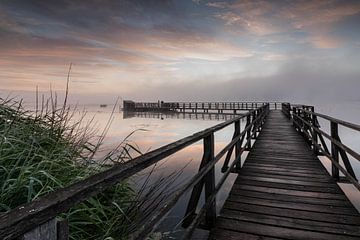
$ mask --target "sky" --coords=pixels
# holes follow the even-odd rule
[[[41,93],[52,89],[60,93],[64,91],[68,69],[71,62],[70,89],[72,100],[87,103],[110,102],[117,98],[150,101],[165,100],[180,101],[273,100],[286,101],[321,101],[360,100],[360,1],[330,0],[291,1],[237,0],[227,1],[181,0],[0,0],[0,96],[15,94],[32,98],[37,87]]]

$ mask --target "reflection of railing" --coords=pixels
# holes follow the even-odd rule
[[[147,118],[168,119],[179,119],[200,120],[205,120],[226,121],[232,119],[241,115],[242,115],[239,111],[237,114],[227,113],[203,113],[205,112],[198,113],[184,112],[180,113],[176,112],[153,112],[155,111],[147,112],[142,112],[124,111],[123,114],[123,119],[136,117],[137,118]]]
[[[351,165],[348,155],[350,155],[356,160],[360,161],[360,155],[349,147],[342,143],[338,129],[339,125],[356,131],[360,131],[360,126],[355,124],[344,121],[322,114],[314,112],[314,107],[312,106],[282,104],[282,109],[286,116],[291,117],[295,127],[304,137],[312,148],[315,154],[323,155],[329,158],[332,164],[332,175],[337,181],[344,182],[347,180],[351,182],[359,191],[360,189],[360,185]],[[330,134],[322,130],[319,123],[318,118],[321,118],[330,122]],[[328,139],[330,142],[330,152],[324,138]],[[339,156],[341,157],[344,167],[339,163]],[[343,173],[345,177],[341,177],[339,174],[339,170]]]
[[[235,167],[240,168],[241,164],[240,161],[242,152],[251,147],[251,139],[256,138],[257,134],[261,129],[269,110],[269,105],[266,104],[241,116],[219,124],[147,153],[121,165],[117,165],[101,173],[97,174],[49,194],[37,200],[14,209],[4,214],[0,215],[0,239],[13,239],[19,237],[28,232],[36,230],[40,227],[56,224],[55,219],[57,215],[67,211],[75,205],[91,197],[139,172],[165,158],[196,142],[203,140],[203,157],[199,172],[192,178],[171,195],[171,196],[161,208],[157,209],[146,224],[139,226],[137,232],[133,233],[131,239],[144,239],[157,225],[171,209],[183,194],[193,187],[192,197],[188,209],[188,213],[194,213],[197,202],[200,189],[205,186],[206,203],[198,215],[188,214],[187,222],[191,225],[187,228],[186,236],[190,235],[199,222],[202,216],[205,215],[206,222],[209,226],[213,225],[216,217],[216,201],[215,197],[231,170]],[[215,145],[214,133],[233,124],[235,128],[234,134],[232,139],[216,156],[214,152],[214,143]],[[235,159],[226,170],[219,183],[215,187],[215,179],[214,166],[226,153],[234,151],[235,148]],[[247,123],[243,131],[240,130],[240,119],[246,119]],[[44,239],[44,237],[38,236],[38,239]]]

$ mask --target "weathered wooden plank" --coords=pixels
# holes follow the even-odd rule
[[[241,184],[248,185],[264,187],[280,189],[289,190],[294,190],[306,192],[328,193],[339,194],[343,194],[340,189],[339,187],[333,187],[329,186],[329,185],[325,187],[321,186],[316,186],[298,185],[294,184],[278,183],[262,181],[240,179],[236,181]]]
[[[256,235],[234,231],[229,230],[225,229],[219,229],[218,232],[216,228],[213,232],[209,237],[210,240],[221,240],[219,239],[236,240],[242,239],[251,240],[277,240],[281,238],[279,238],[266,237],[262,236]]]
[[[352,207],[351,203],[347,200],[326,199],[322,199],[311,197],[298,196],[294,196],[282,194],[278,194],[266,193],[254,191],[238,190],[240,191],[233,190],[230,195],[240,196],[244,196],[262,199],[267,199],[283,201],[288,202],[293,202],[316,204],[320,205],[337,206],[347,206]]]
[[[269,175],[266,176],[262,175],[241,175],[237,178],[239,179],[238,181],[240,182],[240,179],[245,179],[249,180],[262,181],[272,182],[279,183],[285,183],[297,185],[312,186],[320,186],[325,187],[329,186],[328,183],[330,183],[329,181],[325,182],[314,181],[310,181],[307,179],[304,180],[304,178],[300,179],[301,178],[293,179],[288,179],[290,178],[284,179],[280,178]]]
[[[354,209],[347,206],[336,206],[320,205],[316,205],[308,203],[292,202],[287,202],[271,199],[272,200],[266,199],[261,199],[249,197],[234,195],[230,195],[228,199],[229,202],[251,204],[261,206],[266,206],[284,209],[291,209],[307,211],[326,213],[333,214],[337,216],[346,215],[358,216],[357,211]]]
[[[241,176],[256,177],[261,177],[278,179],[289,180],[302,181],[306,178],[306,182],[321,183],[333,183],[333,179],[332,179],[328,177],[308,177],[304,178],[304,176],[292,175],[284,173],[278,173],[263,171],[258,171],[254,170],[256,171],[245,171],[241,172]]]
[[[243,168],[240,173],[241,174],[250,174],[248,175],[255,174],[264,174],[271,175],[279,177],[286,177],[284,178],[291,177],[295,177],[303,179],[308,179],[312,181],[320,181],[324,180],[325,181],[329,181],[331,180],[330,176],[322,175],[312,175],[314,174],[308,175],[310,174],[296,173],[292,172],[290,173],[286,171],[281,171],[277,172],[260,169],[253,169]]]
[[[217,227],[235,231],[243,232],[245,233],[259,235],[269,237],[274,237],[288,239],[294,239],[305,240],[303,239],[312,240],[324,239],[331,240],[357,240],[360,238],[356,236],[341,235],[339,234],[332,234],[321,232],[311,231],[285,227],[255,223],[251,222],[235,220],[227,219],[220,217],[217,223]]]
[[[239,213],[238,211],[224,209],[222,216],[223,218],[260,223],[268,225],[277,225],[277,226],[293,228],[313,231],[331,233],[353,236],[360,236],[360,226],[355,226],[336,223],[331,223],[318,221],[298,219],[294,218],[282,217],[267,215],[256,213],[243,212]]]
[[[241,184],[236,184],[238,185],[234,185],[233,189],[256,191],[268,193],[278,194],[282,194],[294,196],[299,196],[312,197],[322,199],[334,199],[343,200],[347,199],[345,195],[339,194],[326,193],[314,192],[301,191],[297,190],[282,189],[266,187],[257,186]]]
[[[236,203],[228,201],[224,205],[223,209],[229,209],[236,210],[242,212],[253,212],[262,214],[267,215],[280,216],[300,219],[329,222],[345,224],[350,225],[354,225],[356,226],[360,224],[360,217],[356,216],[343,216],[339,217],[339,216],[332,214],[325,213],[321,213],[292,209],[288,209],[285,211],[278,208],[273,207],[269,206],[262,206],[244,203]]]

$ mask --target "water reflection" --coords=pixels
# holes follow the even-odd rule
[[[131,118],[155,118],[163,120],[166,119],[180,119],[195,120],[199,120],[222,121],[226,121],[242,115],[242,113],[238,112],[237,114],[229,113],[213,113],[209,112],[205,113],[199,113],[181,112],[183,113],[175,112],[138,112],[124,111],[123,113],[123,117],[124,119]]]

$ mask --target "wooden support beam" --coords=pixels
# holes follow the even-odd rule
[[[353,178],[357,180],[355,173],[352,167],[346,152],[343,149],[339,148],[338,149],[338,150],[340,154],[342,160],[347,171]],[[341,143],[342,143],[340,138],[338,135],[335,139]]]
[[[339,151],[337,146],[332,141],[331,146],[331,154],[334,160],[338,163],[339,161]],[[338,124],[334,122],[331,121],[330,123],[331,135],[332,138],[338,138]],[[334,163],[333,165],[332,163],[332,176],[337,180],[339,180],[339,170]]]
[[[23,240],[40,240],[44,239],[49,240],[58,240],[57,235],[57,224],[56,219],[53,219],[41,225],[25,234],[24,235],[22,239]]]
[[[237,142],[235,146],[235,159],[238,159],[238,161],[236,165],[235,165],[237,170],[240,170],[241,168],[241,147],[242,141],[237,141]],[[240,131],[241,125],[240,120],[239,120],[234,123],[235,127],[234,136],[236,137],[240,135]],[[243,141],[243,138],[242,139]]]
[[[211,195],[212,195],[215,190],[215,170],[214,165],[211,170],[206,174],[204,178],[205,190],[205,201],[207,201]],[[205,138],[204,139],[204,154],[206,163],[211,163],[214,159],[214,133],[211,133],[210,135]],[[216,200],[214,200],[207,210],[206,213],[205,218],[205,222],[208,227],[211,228],[215,225],[216,217]]]
[[[315,127],[317,127],[317,118],[316,116],[312,114],[311,117],[312,127],[311,134],[312,132],[313,151],[315,155],[318,155],[319,153],[318,148],[316,146],[318,143],[318,137],[317,133],[314,128]],[[312,106],[311,111],[314,112],[314,107],[313,108]]]
[[[57,240],[69,240],[69,227],[68,220],[66,219],[58,221],[57,222]]]
[[[246,150],[248,150],[248,152],[251,148],[251,130],[250,127],[247,131],[246,137],[247,143]],[[246,120],[246,127],[250,125],[251,123],[251,116],[249,115],[247,115]]]

